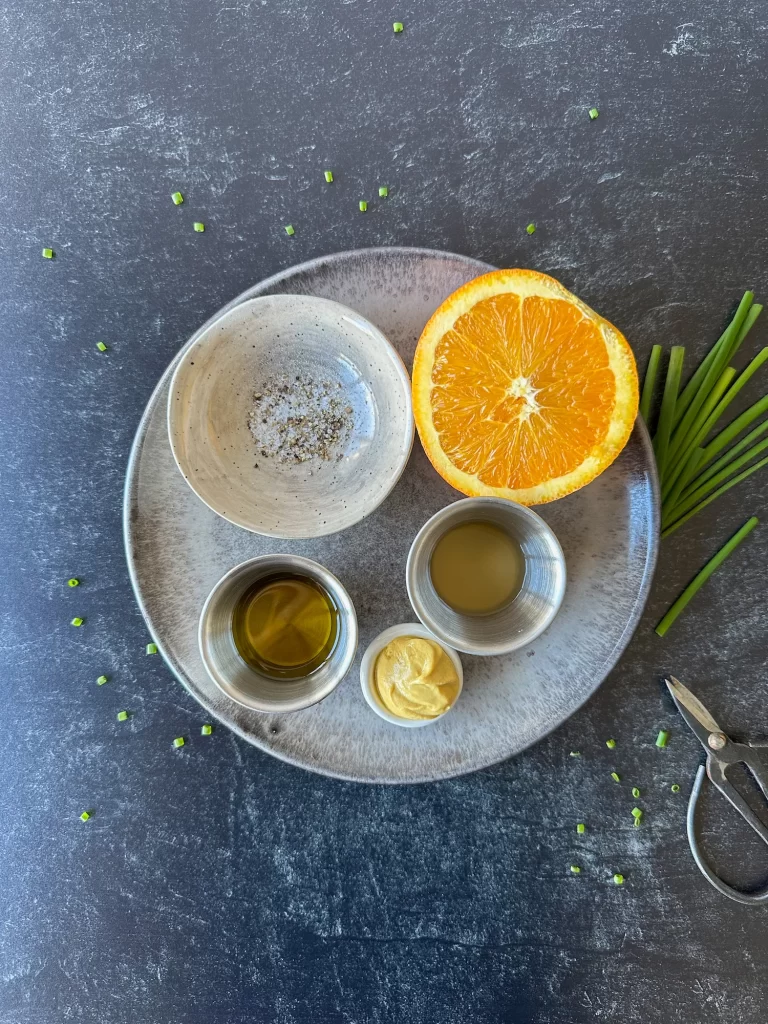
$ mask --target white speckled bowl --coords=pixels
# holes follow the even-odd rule
[[[406,728],[418,728],[433,724],[443,719],[455,706],[461,696],[463,685],[463,667],[457,652],[446,645],[420,623],[404,623],[387,628],[372,640],[361,659],[360,676],[362,690],[365,700],[375,713],[389,723]],[[413,720],[402,718],[393,714],[384,707],[377,698],[373,684],[373,675],[377,657],[387,644],[396,637],[418,637],[434,641],[443,649],[452,662],[458,675],[459,689],[456,699],[449,709],[436,718],[421,720]]]
[[[340,531],[362,520],[386,498],[406,467],[414,436],[409,374],[393,346],[373,324],[351,309],[330,300],[304,295],[276,295],[252,299],[232,308],[207,329],[185,353],[172,378],[168,401],[168,431],[174,458],[186,481],[203,502],[225,519],[254,533],[285,539],[313,538]],[[283,464],[260,455],[248,424],[256,393],[269,377],[294,377],[300,373],[341,384],[341,393],[353,411],[353,426],[340,459],[328,462],[317,457],[301,464]]]

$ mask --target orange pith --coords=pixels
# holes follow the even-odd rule
[[[438,309],[425,328],[418,345],[413,368],[414,415],[423,446],[436,469],[456,488],[469,495],[492,494],[529,504],[552,500],[583,486],[606,468],[626,444],[638,409],[637,373],[630,348],[621,334],[551,277],[531,271],[511,270],[485,274],[459,289]]]

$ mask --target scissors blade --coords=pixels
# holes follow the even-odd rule
[[[712,753],[707,741],[710,733],[722,733],[723,731],[713,717],[691,691],[674,677],[669,677],[664,680],[680,714],[708,752]]]

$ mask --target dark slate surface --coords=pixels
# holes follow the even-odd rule
[[[757,3],[456,2],[452,0],[238,0],[35,5],[3,3],[0,282],[2,411],[3,693],[0,961],[1,1024],[210,1022],[372,1022],[664,1022],[748,1024],[766,1019],[766,911],[743,909],[713,892],[692,864],[684,837],[685,799],[700,752],[660,691],[657,674],[669,669],[689,680],[734,733],[766,727],[764,587],[768,532],[757,531],[663,642],[650,628],[691,573],[765,500],[768,476],[732,492],[665,544],[648,612],[621,664],[582,712],[537,748],[495,769],[440,785],[387,789],[336,783],[280,764],[220,730],[203,741],[199,710],[157,658],[149,658],[121,552],[121,487],[131,438],[154,383],[184,338],[223,303],[251,283],[289,264],[335,250],[382,244],[420,244],[552,272],[625,330],[643,364],[652,341],[682,341],[701,355],[745,285],[765,296],[765,19]],[[710,799],[702,829],[723,873],[745,884],[765,879],[766,856],[716,799]],[[631,828],[631,784],[643,787],[644,828]],[[666,752],[652,745],[660,725],[673,731]],[[180,733],[191,739],[181,753],[169,744]],[[377,184],[391,186],[390,200],[378,202]],[[169,199],[177,187],[187,198],[178,210]],[[764,324],[749,349],[768,338]]]

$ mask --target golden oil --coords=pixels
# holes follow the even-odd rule
[[[502,608],[514,598],[521,589],[525,574],[525,559],[520,545],[501,527],[486,521],[468,521],[452,527],[437,542],[430,561],[430,574],[434,588],[441,599],[455,611],[462,614],[475,615],[490,614]]]
[[[329,593],[313,579],[299,574],[275,574],[257,581],[242,594],[233,611],[232,626],[234,642],[243,660],[254,669],[274,678],[294,679],[306,676],[321,666],[332,653],[338,640],[340,628],[339,611]]]

